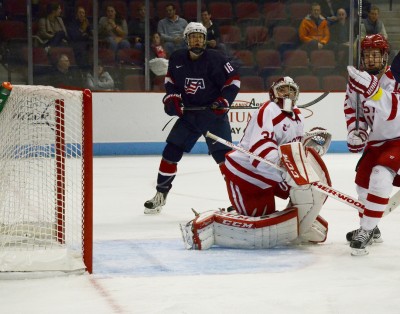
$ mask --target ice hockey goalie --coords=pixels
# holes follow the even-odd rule
[[[185,224],[180,225],[184,243],[186,249],[204,250],[214,246],[247,249],[264,249],[284,245],[308,242],[319,243],[326,241],[328,229],[328,223],[319,214],[327,196],[313,189],[311,185],[292,187],[290,191],[290,201],[286,208],[266,216],[254,217],[240,215],[233,211],[217,210],[207,211],[196,215],[194,219]],[[312,148],[307,148],[307,160],[319,177],[321,182],[331,186],[331,182],[327,168],[318,153]]]

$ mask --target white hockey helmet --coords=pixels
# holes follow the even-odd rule
[[[270,100],[276,103],[280,106],[283,111],[291,113],[296,102],[297,102],[299,94],[299,87],[290,76],[286,76],[280,78],[271,85],[269,92]],[[287,87],[286,91],[284,91],[284,87]]]
[[[189,50],[198,55],[200,55],[204,50],[206,46],[207,30],[203,25],[202,23],[194,22],[190,22],[186,27],[183,34],[184,34],[184,38]],[[190,44],[189,39],[189,35],[193,33],[199,33],[204,35],[204,42],[203,47],[191,47]]]

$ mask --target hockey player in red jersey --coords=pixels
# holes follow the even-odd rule
[[[385,38],[379,34],[365,36],[361,43],[361,69],[377,77],[380,87],[388,91],[399,91],[399,84],[394,78],[391,68],[388,64],[389,44]],[[347,126],[348,134],[347,141],[349,151],[353,153],[361,152],[364,149],[368,136],[367,132],[368,128],[368,123],[364,114],[364,110],[360,110],[359,117],[359,131],[356,130],[356,115],[357,93],[353,91],[348,83],[344,106],[344,110]],[[373,237],[373,242],[382,242],[381,233],[377,225],[374,230]],[[347,233],[346,236],[347,241],[351,241],[358,233],[360,229],[356,229]],[[360,200],[364,202],[365,193],[360,193]],[[361,218],[364,213],[361,212],[359,214]]]
[[[226,182],[227,189],[231,203],[236,211],[227,213],[218,211],[207,212],[197,215],[195,219],[184,225],[180,225],[186,248],[191,249],[206,249],[214,245],[238,248],[268,248],[278,245],[285,244],[299,238],[303,241],[322,242],[326,239],[328,223],[318,214],[327,196],[313,189],[309,185],[297,186],[287,172],[280,171],[268,164],[257,160],[253,155],[247,154],[239,150],[235,150],[227,153],[225,163],[220,167]],[[326,136],[323,141],[315,141],[312,136],[304,136],[304,118],[296,104],[299,94],[299,86],[289,77],[283,77],[273,83],[269,91],[270,100],[265,103],[256,111],[252,115],[238,146],[251,153],[262,157],[275,164],[280,165],[279,147],[284,144],[304,141],[306,147],[315,148],[308,150],[307,158],[313,167],[321,181],[330,184],[329,174],[317,151],[323,154],[329,146],[330,138],[326,130],[320,129],[321,133]],[[277,211],[275,205],[275,196],[286,200],[290,195],[290,202],[287,208],[281,211]]]
[[[299,86],[289,77],[283,77],[272,84],[269,93],[270,100],[261,106],[253,115],[247,125],[243,136],[240,142],[240,146],[275,163],[279,163],[278,146],[282,144],[301,141],[304,134],[304,118],[296,104],[299,93]],[[226,155],[226,162],[221,168],[225,178],[231,203],[240,214],[248,216],[261,216],[273,213],[275,209],[275,196],[285,199],[289,197],[290,188],[282,176],[281,172],[268,165],[255,160],[238,151],[232,151]]]
[[[349,132],[348,143],[350,151],[357,152],[363,150],[363,154],[357,165],[355,182],[359,200],[363,202],[365,208],[360,215],[360,228],[350,233],[350,245],[353,255],[363,255],[368,254],[366,246],[374,241],[378,224],[388,203],[393,187],[396,183],[396,176],[400,169],[400,117],[398,113],[399,96],[393,89],[396,85],[392,83],[389,91],[380,86],[378,78],[365,71],[360,71],[349,65],[348,69],[349,75],[348,94],[359,94],[362,107],[360,116],[358,134],[353,125],[355,124],[354,108],[346,96],[345,111],[346,120]],[[389,72],[386,72],[387,77],[399,83],[400,61],[400,55],[396,55]]]
[[[201,23],[190,22],[186,27],[184,35],[188,48],[175,51],[170,57],[168,70],[165,80],[166,94],[163,99],[164,110],[168,115],[179,117],[166,140],[167,144],[163,151],[157,179],[156,194],[153,198],[145,202],[144,214],[158,214],[165,203],[177,171],[177,165],[185,152],[190,152],[197,141],[200,137],[210,131],[227,140],[231,141],[231,130],[227,113],[240,88],[240,80],[237,71],[227,58],[218,51],[205,49],[207,30]],[[221,144],[215,144],[207,137],[206,142],[210,153],[218,165],[225,161],[225,153],[230,150]],[[190,110],[191,107],[205,107],[205,110]]]

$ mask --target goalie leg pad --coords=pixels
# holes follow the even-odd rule
[[[310,186],[303,187],[293,187],[290,192],[291,205],[298,208],[299,218],[299,235],[301,236],[309,231],[317,217],[327,197],[326,195],[316,190]],[[330,186],[331,186],[331,182],[328,171],[323,161],[316,151],[310,148],[307,152],[308,163],[312,166],[314,170],[320,179],[320,181]]]
[[[276,212],[268,216],[256,217],[244,216],[232,213],[217,211],[211,211],[200,214],[196,218],[184,225],[180,225],[184,243],[186,249],[204,250],[209,248],[214,245],[231,248],[250,249],[264,249],[287,244],[298,238],[298,215],[297,208],[288,208],[282,211]]]
[[[328,222],[320,216],[317,216],[316,220],[313,223],[310,229],[299,237],[300,242],[305,242],[320,243],[325,242],[326,238],[327,238],[328,228]]]
[[[262,249],[271,248],[280,245],[285,245],[292,241],[298,237],[298,216],[296,208],[288,208],[282,211],[266,216],[258,217],[251,217],[222,212],[216,213],[214,219],[215,244],[223,247],[247,249]]]
[[[215,243],[214,236],[214,215],[219,211],[207,211],[196,216],[196,218],[192,220],[185,224],[180,224],[180,227],[185,248],[189,250],[193,249],[198,250],[205,250],[210,248]]]

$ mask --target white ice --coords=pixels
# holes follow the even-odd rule
[[[345,233],[358,227],[358,216],[356,210],[332,199],[328,199],[320,213],[329,223],[328,240],[323,244],[280,248],[268,250],[240,250],[213,248],[207,251],[185,251],[177,224],[188,221],[194,217],[191,208],[203,211],[225,207],[229,204],[223,180],[211,157],[187,155],[181,161],[173,188],[168,197],[168,202],[159,216],[144,216],[142,203],[154,195],[156,178],[160,156],[94,158],[94,275],[81,275],[53,278],[14,280],[1,280],[0,285],[0,313],[80,314],[123,313],[282,313],[311,314],[338,313],[388,314],[400,313],[400,209],[385,217],[379,224],[385,242],[369,246],[370,255],[360,257],[353,257],[345,240]],[[328,154],[324,159],[331,174],[333,185],[337,190],[356,196],[353,181],[355,164],[360,155],[340,154]],[[278,200],[278,207],[285,207],[286,202]]]

